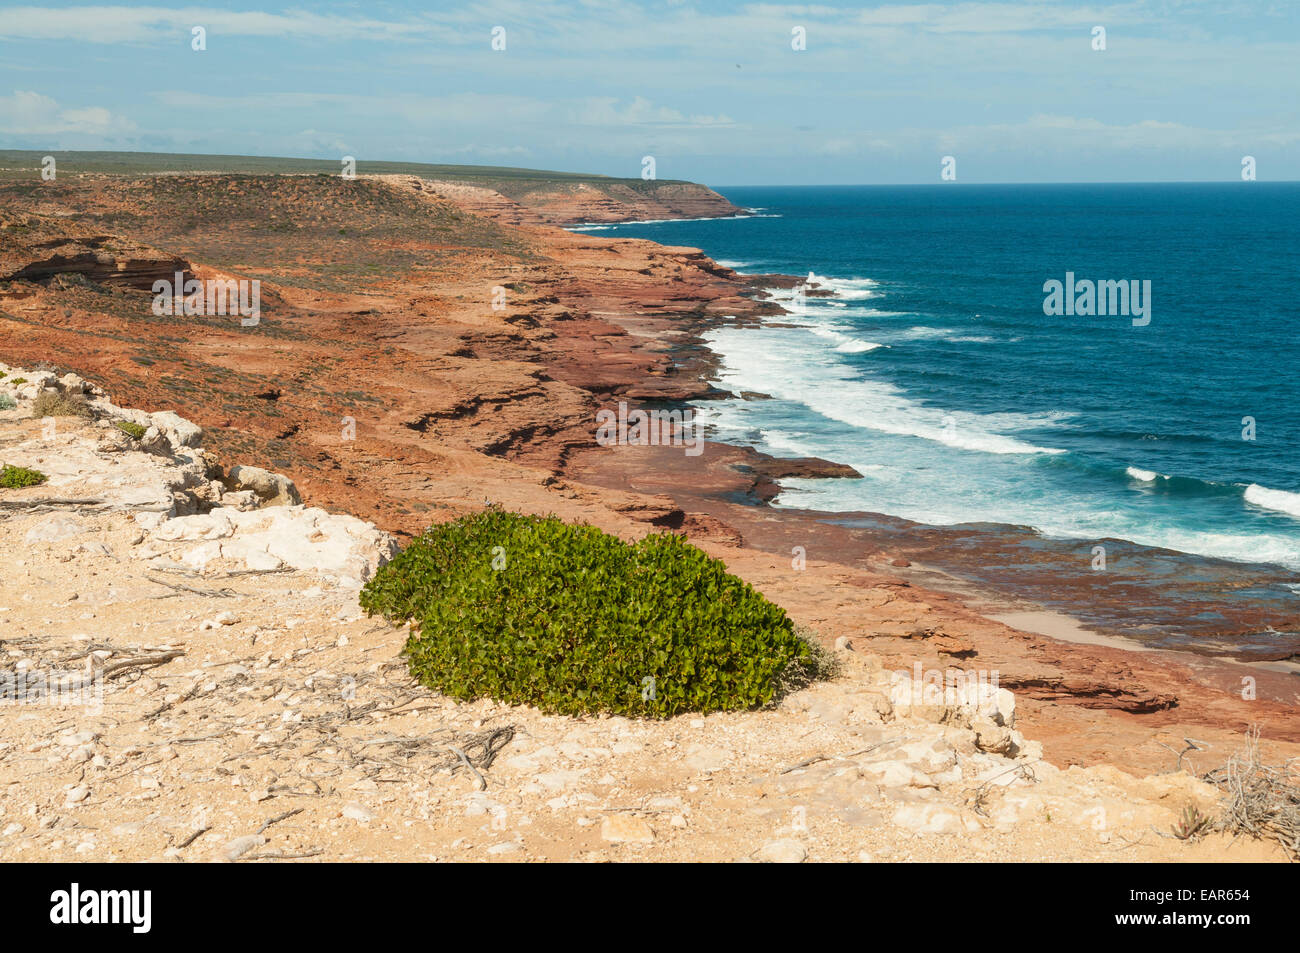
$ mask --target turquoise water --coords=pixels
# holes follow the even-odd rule
[[[694,246],[743,273],[814,274],[809,286],[834,294],[789,301],[796,313],[760,328],[719,327],[707,339],[722,361],[719,387],[771,397],[707,402],[698,406],[714,436],[784,455],[815,455],[855,465],[864,480],[787,481],[778,505],[891,514],[936,526],[995,521],[1032,527],[1043,535],[1084,541],[1112,537],[1191,553],[1300,568],[1300,317],[1295,283],[1300,274],[1300,184],[1224,184],[905,187],[721,188],[723,195],[756,213],[740,220],[680,221],[597,227],[603,233]],[[1148,314],[1044,314],[1045,281],[1066,282],[1068,272],[1077,280],[1151,282]]]

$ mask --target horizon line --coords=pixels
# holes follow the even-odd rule
[[[1011,182],[988,181],[974,182],[913,182],[829,183],[781,183],[708,185],[712,188],[816,188],[925,187],[949,188],[963,186],[1041,186],[1086,185],[1199,185],[1233,184],[1238,181],[1247,184],[1300,184],[1300,179],[1286,180],[1176,179],[1172,180],[1090,180]],[[700,184],[708,184],[692,180],[685,180]]]
[[[1238,182],[1260,184],[1300,184],[1300,179],[1246,180],[1235,178],[1213,179],[1024,181],[858,182],[819,183],[797,183],[711,184],[704,180],[679,178],[644,180],[668,183],[690,183],[714,189],[733,188],[849,188],[1007,186],[1161,185],[1201,185],[1226,184]],[[238,158],[311,162],[336,162],[338,158],[207,152],[165,152],[146,150],[79,149],[55,149],[47,150],[0,147],[0,152],[42,154],[84,154]],[[357,165],[367,162],[395,165],[406,164],[555,174],[575,178],[588,177],[618,180],[637,180],[638,176],[620,176],[597,172],[587,172],[517,166],[468,163],[455,163],[410,159],[358,159]],[[271,172],[263,174],[293,174]]]

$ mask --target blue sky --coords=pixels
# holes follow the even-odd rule
[[[479,3],[148,6],[0,5],[0,148],[137,150],[298,156],[379,159],[509,165],[637,176],[643,155],[655,155],[659,176],[721,184],[937,183],[943,155],[955,156],[958,182],[1239,180],[1242,155],[1255,156],[1259,180],[1300,180],[1300,1],[1198,2],[1159,0],[1099,4],[986,2],[785,5],[600,0]],[[206,28],[207,50],[190,49],[195,25]],[[790,48],[795,26],[806,28],[807,49]],[[505,51],[490,48],[494,26],[505,27]],[[1106,28],[1106,50],[1093,50],[1095,26]]]

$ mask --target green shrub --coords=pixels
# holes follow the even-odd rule
[[[18,466],[4,465],[0,470],[0,487],[8,489],[16,489],[38,485],[46,481],[46,475],[38,471]]]
[[[115,427],[136,440],[140,440],[146,432],[147,428],[137,423],[121,420],[114,420],[113,423]]]
[[[27,383],[27,379],[22,377],[16,377],[9,381],[10,386],[19,386],[23,384]]]
[[[414,625],[405,648],[412,676],[428,687],[460,700],[488,697],[563,714],[607,712],[633,716],[666,717],[682,713],[756,708],[826,672],[823,653],[795,632],[786,612],[726,570],[725,566],[674,534],[656,534],[630,545],[593,527],[493,509],[431,528],[375,574],[359,596],[366,613]]]
[[[8,393],[0,393],[0,410],[9,410],[14,409],[17,405],[14,399]]]
[[[37,418],[61,416],[69,416],[92,417],[92,412],[87,400],[77,395],[66,395],[51,391],[43,391],[33,402],[32,416]]]

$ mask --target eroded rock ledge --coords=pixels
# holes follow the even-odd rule
[[[398,653],[406,632],[360,617],[355,586],[394,550],[391,537],[360,519],[302,506],[268,470],[216,473],[208,466],[200,429],[174,414],[130,412],[75,375],[2,368],[30,383],[0,388],[18,405],[0,412],[0,458],[49,473],[45,485],[0,492],[0,540],[12,557],[0,579],[0,704],[25,706],[0,722],[0,856],[4,860],[726,860],[759,862],[945,860],[1059,860],[1278,859],[1268,846],[1214,836],[1191,842],[1159,837],[1185,808],[1214,812],[1216,790],[1184,773],[1137,779],[1107,766],[1059,769],[1019,730],[1014,693],[979,681],[947,688],[839,641],[840,676],[788,696],[770,710],[642,722],[619,718],[564,718],[485,701],[459,704],[413,684]],[[96,417],[31,418],[31,400],[44,392],[88,396]],[[121,431],[115,421],[147,421],[148,444]],[[450,746],[471,753],[476,773],[448,754]]]

